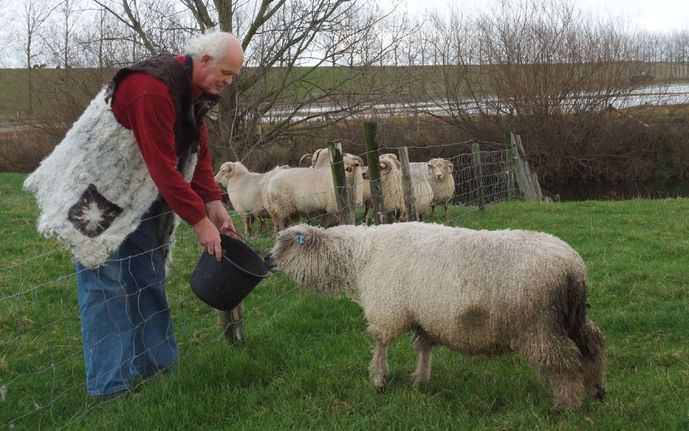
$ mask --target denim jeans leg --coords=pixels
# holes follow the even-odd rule
[[[83,348],[88,393],[95,396],[111,394],[127,389],[134,373],[132,362],[134,358],[134,327],[132,323],[127,290],[127,286],[119,280],[120,268],[119,262],[114,261],[93,270],[87,269],[77,262],[77,280],[81,319]]]
[[[140,376],[147,377],[160,370],[168,368],[177,362],[177,347],[164,288],[165,262],[162,253],[157,218],[146,217],[136,231],[130,234],[104,265],[93,270],[86,269],[77,262],[77,279],[88,393],[92,395],[105,395],[127,389],[133,379]]]
[[[145,250],[134,255],[128,262],[128,272],[138,276],[131,278],[136,287],[136,294],[130,297],[130,306],[136,326],[135,331],[135,356],[134,367],[142,377],[148,377],[173,366],[177,361],[178,355],[171,314],[166,295],[164,282],[165,274],[165,262],[159,238],[159,227],[155,217],[143,222],[138,231],[138,235],[126,243],[132,250]]]

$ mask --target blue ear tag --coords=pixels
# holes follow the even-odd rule
[[[303,246],[305,242],[305,239],[303,234],[299,233],[298,235],[297,233],[297,241],[300,246]]]

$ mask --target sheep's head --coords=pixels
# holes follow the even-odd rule
[[[318,168],[329,165],[330,157],[328,148],[322,148],[314,151],[314,152],[311,158],[311,166],[314,168]]]
[[[397,155],[393,153],[384,153],[379,156],[379,160],[386,159],[388,159],[394,161],[399,162],[399,159]]]
[[[394,162],[396,161],[386,158],[381,158],[379,161],[379,167],[381,176],[389,175],[391,173],[399,170],[401,166],[398,166],[399,162]]]
[[[265,259],[266,265],[271,271],[279,271],[302,287],[321,293],[332,295],[339,295],[345,291],[351,276],[350,272],[351,268],[342,262],[348,260],[350,254],[340,248],[345,243],[339,233],[321,228],[304,224],[300,224],[288,228],[278,233],[275,244]]]
[[[286,229],[278,233],[275,244],[266,258],[266,263],[270,270],[275,270],[282,271],[285,266],[289,267],[289,262],[308,252],[314,244],[318,242],[319,230],[322,231],[323,229],[304,224],[300,224]]]
[[[439,182],[443,180],[447,176],[452,174],[453,168],[453,164],[448,160],[440,158],[434,158],[429,161],[427,165],[428,171],[429,176]]]
[[[343,157],[343,161],[345,173],[346,176],[350,177],[357,176],[358,172],[361,172],[360,168],[364,165],[363,158],[347,153]]]
[[[216,182],[225,186],[230,177],[231,177],[234,165],[234,162],[224,162],[221,166],[218,172],[215,177]]]

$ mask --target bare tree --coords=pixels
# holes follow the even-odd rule
[[[120,4],[104,0],[95,0],[106,10],[136,33],[139,45],[145,47],[149,54],[162,51],[178,52],[176,43],[163,37],[174,27],[186,38],[202,30],[217,26],[238,35],[245,50],[247,67],[233,86],[224,94],[212,126],[216,138],[214,147],[221,157],[245,158],[255,149],[273,142],[288,140],[296,134],[310,133],[324,125],[350,117],[366,109],[379,100],[384,91],[371,91],[365,86],[375,81],[376,70],[370,67],[385,55],[404,33],[402,28],[387,41],[378,45],[376,28],[385,17],[374,3],[360,0],[268,0],[246,1],[215,0],[211,3],[195,0],[181,1],[186,11],[163,9],[158,2],[138,3],[122,0]],[[167,31],[158,31],[163,20]],[[149,16],[158,16],[152,21]]]
[[[22,19],[24,27],[24,34],[22,35],[23,47],[27,69],[28,91],[28,112],[31,116],[34,111],[34,100],[33,102],[34,90],[33,75],[32,70],[34,65],[33,61],[39,54],[35,49],[37,40],[44,24],[48,19],[56,6],[52,6],[47,2],[43,0],[26,0],[23,7],[23,14]]]

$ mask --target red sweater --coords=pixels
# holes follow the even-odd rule
[[[161,81],[145,73],[132,73],[119,83],[112,110],[119,123],[126,128],[133,131],[151,177],[162,196],[173,211],[189,224],[194,225],[206,216],[205,203],[221,199],[221,192],[215,181],[211,156],[207,142],[207,128],[203,125],[197,165],[191,183],[187,183],[177,169],[177,159],[175,149],[175,138],[173,129],[176,117],[174,103],[166,85]]]

